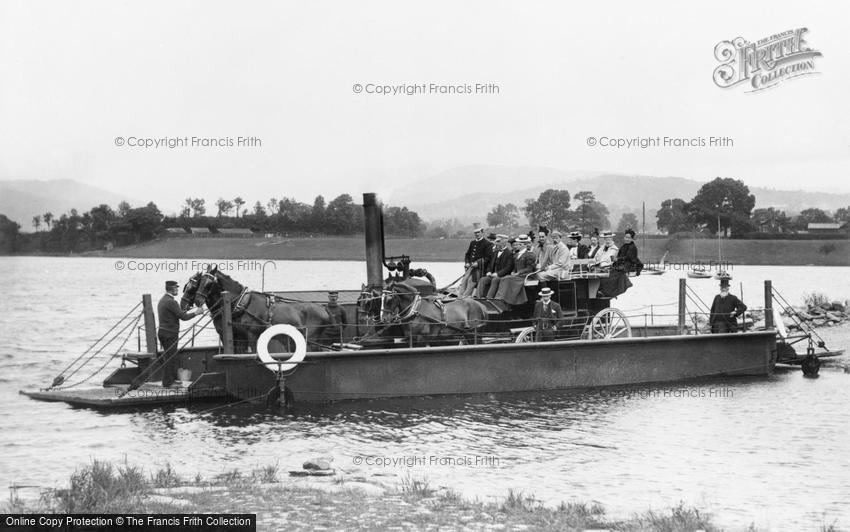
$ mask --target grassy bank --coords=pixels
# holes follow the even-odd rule
[[[369,530],[442,528],[480,530],[492,529],[579,530],[598,528],[617,530],[718,530],[709,517],[698,510],[680,506],[664,512],[647,512],[627,520],[611,520],[600,505],[563,504],[555,508],[545,507],[531,497],[511,492],[500,502],[486,503],[468,500],[451,491],[436,491],[423,481],[405,480],[396,488],[376,491],[357,488],[363,481],[347,482],[343,477],[325,478],[321,485],[315,481],[298,484],[287,476],[282,482],[276,465],[243,474],[235,470],[207,481],[198,476],[189,482],[179,478],[169,467],[146,475],[139,467],[95,461],[73,473],[68,489],[56,490],[44,495],[38,503],[28,505],[13,498],[2,511],[13,513],[51,512],[64,513],[257,513],[260,530],[286,529],[303,530],[316,528]]]
[[[296,260],[365,260],[363,237],[339,238],[330,237],[314,238],[281,238],[178,238],[164,239],[141,245],[120,248],[93,254],[99,256],[131,258],[251,259]],[[724,240],[723,245],[724,261],[742,265],[800,265],[843,266],[850,265],[850,240]],[[443,261],[461,261],[468,244],[468,240],[450,239],[390,239],[386,241],[387,255],[409,254],[416,262]],[[693,243],[690,239],[673,240],[652,239],[647,241],[646,249],[640,249],[640,255],[645,262],[656,261],[669,249],[668,262],[692,263]],[[717,241],[709,239],[696,239],[696,260],[705,263],[718,260]]]
[[[563,503],[556,507],[546,507],[530,496],[510,491],[503,500],[496,502],[469,500],[450,490],[431,488],[427,482],[406,478],[396,488],[386,488],[341,476],[310,478],[284,476],[274,464],[244,474],[235,470],[207,480],[197,476],[191,480],[182,479],[169,467],[146,474],[140,467],[95,461],[72,474],[68,488],[45,492],[38,502],[27,504],[14,497],[2,508],[2,512],[13,513],[55,512],[62,513],[257,513],[259,530],[292,530],[325,529],[380,530],[393,529],[412,530],[435,529],[468,530],[576,530],[599,529],[623,531],[721,531],[706,512],[680,505],[665,511],[647,511],[625,519],[610,518],[600,504]],[[820,530],[835,530],[834,524],[820,526]]]

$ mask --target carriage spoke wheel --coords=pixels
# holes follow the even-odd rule
[[[594,316],[591,322],[588,333],[589,339],[602,339],[631,337],[631,327],[629,322],[625,315],[618,309],[614,308],[608,308],[601,311]]]
[[[529,343],[535,341],[534,335],[535,335],[535,327],[528,327],[519,332],[516,338],[515,343]]]

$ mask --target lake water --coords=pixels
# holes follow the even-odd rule
[[[52,486],[64,484],[74,468],[93,459],[124,460],[147,466],[173,465],[181,474],[211,476],[235,468],[250,469],[279,461],[282,470],[299,469],[304,459],[327,454],[347,477],[427,479],[432,487],[447,486],[484,501],[517,489],[553,505],[561,501],[600,502],[615,516],[671,507],[682,501],[714,513],[720,523],[737,529],[751,524],[777,530],[811,529],[837,519],[844,527],[850,525],[850,377],[835,364],[823,368],[819,379],[804,379],[799,371],[779,371],[771,378],[730,380],[585,392],[556,392],[356,402],[298,409],[289,415],[244,406],[220,408],[207,404],[105,413],[34,401],[18,394],[18,389],[44,386],[147,292],[159,297],[165,279],[187,280],[193,261],[147,260],[117,268],[115,258],[0,258],[0,276],[7,280],[0,316],[0,483],[6,495],[9,484]],[[820,291],[842,301],[850,296],[850,267],[738,267],[733,270],[733,289],[752,307],[763,306],[763,279],[767,279],[794,304],[808,292]],[[353,289],[363,282],[366,266],[357,262],[277,262],[266,268],[265,289]],[[635,287],[611,304],[628,312],[634,320],[674,321],[679,270],[660,276],[634,278]],[[231,262],[229,274],[253,288],[261,287],[261,274],[256,265]],[[831,348],[850,348],[850,326],[820,329]],[[460,264],[424,264],[442,285],[460,275]],[[693,280],[689,283],[706,302],[715,294],[716,280]],[[150,268],[184,268],[172,273],[136,270],[145,263]]]

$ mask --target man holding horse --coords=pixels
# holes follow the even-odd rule
[[[166,281],[165,286],[166,292],[159,301],[157,307],[159,322],[157,336],[162,348],[162,353],[158,359],[162,372],[162,387],[169,387],[177,381],[177,362],[176,358],[181,320],[185,321],[193,318],[203,313],[203,309],[199,307],[189,311],[183,311],[176,299],[180,285],[175,281]]]

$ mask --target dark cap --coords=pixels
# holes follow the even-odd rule
[[[338,291],[328,291],[328,296],[337,296],[339,295]]]
[[[173,289],[171,288],[179,287],[179,282],[170,280],[165,282],[165,289],[168,290]]]

